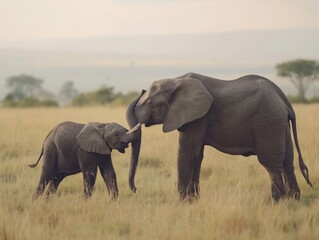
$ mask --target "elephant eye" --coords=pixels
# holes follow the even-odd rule
[[[113,136],[118,137],[119,135],[119,133],[118,132],[114,132],[113,135]]]

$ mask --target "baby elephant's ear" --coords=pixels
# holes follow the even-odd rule
[[[92,122],[88,123],[84,127],[77,136],[76,138],[77,142],[83,150],[87,152],[91,152],[105,155],[110,154],[110,149],[105,142],[103,138],[103,134],[104,124]]]

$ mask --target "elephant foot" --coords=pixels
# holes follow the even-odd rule
[[[199,200],[200,196],[199,191],[199,186],[196,184],[189,184],[189,185],[186,190],[179,190],[180,201],[183,202],[188,203],[192,203],[198,200]]]
[[[288,198],[292,198],[298,200],[300,200],[301,193],[300,190],[290,189],[289,189],[287,193]]]
[[[278,186],[274,184],[273,183],[271,188],[272,194],[272,198],[276,201],[278,201],[283,198],[286,194],[286,192],[284,188],[278,188]]]
[[[113,191],[115,192],[111,192],[111,195],[110,193],[111,196],[112,201],[113,200],[117,200],[119,194],[118,191]]]

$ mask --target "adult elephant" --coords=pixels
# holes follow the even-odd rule
[[[248,75],[235,80],[228,81],[220,80],[194,73],[189,73],[175,79],[165,79],[153,82],[149,89],[131,103],[127,110],[127,119],[131,128],[138,123],[137,128],[142,124],[149,126],[163,123],[163,132],[169,132],[175,130],[179,130],[178,171],[178,189],[181,199],[199,196],[199,181],[201,164],[205,145],[211,146],[227,154],[248,156],[256,154],[259,161],[269,173],[271,181],[271,190],[273,199],[278,200],[286,194],[297,199],[300,197],[300,190],[294,173],[293,158],[293,146],[290,131],[290,121],[292,126],[293,134],[299,157],[299,165],[302,173],[307,182],[311,186],[307,168],[302,157],[298,141],[296,126],[296,118],[293,108],[284,94],[274,83],[263,77],[255,75]],[[140,141],[141,135],[138,136],[137,142],[133,147],[129,180],[131,189],[135,191],[134,179],[140,148]]]

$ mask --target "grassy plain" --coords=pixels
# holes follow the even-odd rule
[[[176,183],[177,178],[176,157],[178,138],[178,132],[163,134],[160,126],[143,129],[143,138],[141,156],[136,178],[137,194],[131,193],[127,184],[130,150],[123,154],[113,152],[113,162],[116,171],[120,194],[117,201],[111,201],[101,177],[98,176],[95,191],[91,199],[85,200],[82,195],[82,175],[78,174],[67,178],[62,182],[56,194],[47,200],[43,199],[32,201],[32,196],[39,179],[42,161],[36,169],[30,169],[26,165],[36,161],[42,142],[46,135],[57,123],[68,120],[84,123],[90,121],[111,122],[115,121],[125,126],[125,108],[109,108],[105,107],[93,108],[29,109],[0,109],[0,239],[155,239],[277,239],[319,239],[319,105],[296,105],[299,139],[304,158],[310,172],[310,177],[314,184],[314,190],[307,186],[301,174],[295,157],[296,174],[302,193],[301,201],[286,200],[274,204],[270,198],[270,181],[267,173],[254,157],[229,156],[206,146],[201,175],[201,198],[192,204],[181,204],[178,199]]]

